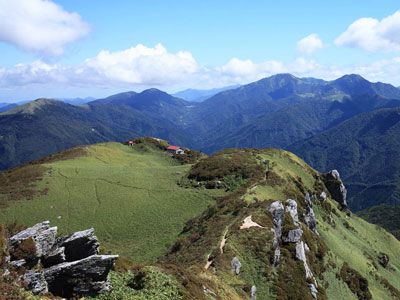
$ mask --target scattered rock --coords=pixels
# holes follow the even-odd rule
[[[319,198],[321,201],[325,201],[327,199],[327,195],[325,191],[322,191],[320,195],[319,194]]]
[[[236,275],[239,275],[241,266],[241,264],[238,258],[236,257],[234,257],[231,261],[231,266],[233,270]]]
[[[312,207],[312,201],[310,196],[309,193],[306,193],[305,198],[306,208],[305,206],[304,222],[308,227],[310,230],[317,234],[316,223],[316,219],[315,214]]]
[[[255,285],[254,284],[251,288],[250,293],[251,300],[256,300],[256,295],[257,289]]]
[[[324,183],[331,195],[333,199],[339,203],[343,208],[347,208],[347,190],[344,185],[337,170],[333,170],[329,172],[324,174],[323,173],[322,179],[323,178]]]
[[[389,256],[387,254],[380,252],[382,253],[379,253],[378,257],[378,261],[381,266],[385,268],[386,268],[389,262]]]

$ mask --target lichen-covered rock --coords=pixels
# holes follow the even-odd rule
[[[297,225],[299,224],[298,212],[297,207],[297,203],[295,200],[289,199],[286,202],[286,210],[291,216],[294,224]]]
[[[312,207],[312,201],[310,196],[309,193],[306,193],[305,198],[305,204],[306,202],[304,217],[304,222],[308,227],[309,229],[315,233],[317,233],[317,231],[316,226],[317,226],[315,214]]]
[[[344,185],[337,170],[333,170],[329,172],[324,174],[323,173],[322,179],[323,178],[324,183],[327,188],[333,199],[339,203],[344,208],[348,207],[347,206],[347,190]]]
[[[70,262],[98,254],[99,246],[98,240],[94,233],[94,229],[93,228],[82,231],[76,232],[68,237],[61,239],[57,242],[58,247],[63,247],[66,249],[64,250],[66,261]]]
[[[23,279],[24,283],[29,290],[35,295],[44,294],[48,292],[48,286],[44,276],[43,272],[28,271],[28,272],[24,274]]]
[[[233,257],[233,259],[231,261],[231,265],[232,269],[236,275],[239,275],[241,267],[241,264],[238,258],[237,257]]]
[[[287,235],[283,236],[282,237],[283,242],[288,243],[296,243],[301,240],[302,234],[303,233],[302,229],[298,228],[297,229],[293,229],[289,231],[288,231]]]
[[[76,261],[63,263],[56,265],[44,270],[44,275],[47,282],[49,291],[55,295],[68,298],[80,296],[88,296],[95,295],[102,292],[108,291],[110,287],[108,280],[108,274],[118,256],[114,255],[92,255],[92,256]]]

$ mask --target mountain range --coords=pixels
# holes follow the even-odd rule
[[[155,89],[146,90],[140,93],[125,92],[77,106],[49,99],[40,99],[14,108],[0,114],[0,169],[7,169],[73,146],[104,141],[121,141],[141,136],[155,136],[177,144],[210,153],[229,147],[272,147],[290,149],[320,171],[337,168],[349,185],[349,207],[356,211],[381,203],[395,204],[400,202],[399,184],[400,164],[400,154],[398,143],[400,139],[399,120],[400,90],[390,84],[370,82],[358,75],[347,75],[332,81],[310,78],[298,78],[290,74],[279,74],[252,83],[220,92],[201,102],[191,102]]]

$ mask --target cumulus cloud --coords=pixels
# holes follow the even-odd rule
[[[27,51],[31,51],[48,55],[61,55],[64,51],[66,45],[83,37],[89,32],[89,25],[83,21],[77,13],[71,13],[66,11],[60,6],[49,0],[0,0],[0,41],[12,44]]]
[[[313,33],[298,41],[297,46],[298,51],[299,51],[306,54],[310,54],[324,47],[324,44],[318,35],[314,33]]]
[[[91,72],[102,78],[106,78],[113,81],[134,84],[159,85],[163,85],[185,79],[185,77],[196,72],[199,68],[197,63],[190,52],[182,51],[175,53],[170,53],[159,43],[153,49],[140,44],[136,46],[122,51],[110,52],[106,50],[101,51],[97,56],[86,60],[78,72]]]
[[[84,91],[107,90],[117,92],[126,89],[134,90],[151,87],[156,87],[166,90],[173,90],[190,87],[197,88],[211,88],[234,84],[244,84],[279,73],[290,73],[299,77],[315,77],[329,80],[337,78],[345,74],[357,73],[373,81],[391,82],[400,85],[400,57],[377,61],[373,63],[362,65],[351,65],[344,67],[321,64],[315,60],[300,57],[290,62],[271,60],[256,62],[246,59],[233,58],[223,65],[215,67],[206,67],[198,64],[190,52],[184,51],[172,53],[160,44],[153,47],[138,45],[125,50],[112,52],[104,50],[100,52],[94,57],[88,59],[77,65],[71,66],[56,64],[50,64],[39,60],[28,64],[19,64],[9,68],[0,68],[0,91],[11,90],[36,90],[43,97],[45,92],[58,89],[60,91],[70,90],[75,88]]]
[[[362,18],[357,20],[350,25],[345,32],[335,39],[335,44],[339,46],[344,46],[363,49],[371,52],[386,51],[400,51],[400,11],[398,11],[393,14],[380,20],[373,18]]]

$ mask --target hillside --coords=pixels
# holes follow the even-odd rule
[[[358,212],[356,214],[371,223],[381,226],[393,234],[396,238],[400,240],[400,205],[387,205],[383,204],[381,205],[373,206]]]
[[[319,299],[397,299],[400,295],[400,259],[397,254],[400,242],[380,227],[370,224],[349,212],[332,198],[341,181],[317,172],[292,153],[276,149],[228,149],[190,165],[182,165],[152,142],[145,141],[132,147],[113,143],[95,145],[68,151],[25,167],[2,173],[1,181],[13,184],[3,185],[1,201],[5,206],[0,215],[0,222],[17,222],[29,225],[49,218],[64,234],[85,227],[94,227],[105,250],[128,257],[133,263],[119,260],[110,278],[115,289],[109,294],[100,295],[99,299],[171,299],[172,295],[176,299],[249,299],[256,294],[258,299],[313,299],[313,293]],[[5,186],[14,187],[12,200]],[[24,180],[30,180],[31,184],[22,181],[20,174],[25,174]],[[145,266],[136,264],[141,261]]]
[[[307,140],[290,148],[317,169],[326,171],[336,167],[341,173],[349,188],[349,206],[356,211],[379,204],[399,204],[400,154],[399,150],[400,144],[400,108],[391,109],[383,109],[361,114]]]
[[[62,234],[86,228],[95,227],[101,242],[106,248],[123,255],[134,258],[136,262],[153,261],[163,253],[167,247],[171,245],[187,220],[202,212],[213,200],[212,193],[208,191],[191,190],[179,187],[176,183],[188,169],[189,165],[181,165],[165,153],[150,145],[137,145],[130,147],[115,143],[106,143],[91,146],[75,148],[52,158],[5,173],[0,173],[0,203],[5,206],[0,213],[0,220],[10,222],[16,221],[26,224],[32,224],[47,220],[59,227]],[[32,200],[22,201],[27,196]]]
[[[104,105],[99,103],[95,105],[77,106],[64,103],[60,101],[45,99],[38,100],[19,106],[0,114],[0,169],[8,169],[74,146],[106,141],[123,141],[133,137],[148,135],[163,138],[182,144],[188,144],[187,139],[174,123],[164,119],[157,114],[150,116],[126,105]]]
[[[370,82],[358,75],[346,75],[331,82],[313,78],[298,78],[289,74],[279,74],[245,85],[220,92],[200,103],[189,102],[156,89],[149,89],[140,93],[132,92],[121,93],[80,106],[75,106],[52,100],[40,99],[14,108],[0,114],[0,169],[8,169],[73,146],[108,141],[124,141],[131,137],[154,136],[210,154],[225,148],[266,147],[284,148],[295,152],[320,172],[337,167],[348,183],[350,208],[356,210],[382,203],[392,204],[399,201],[397,163],[388,163],[386,153],[391,153],[390,160],[397,162],[396,125],[393,130],[375,129],[381,126],[379,118],[371,117],[383,109],[394,109],[400,106],[400,90],[388,84]],[[370,129],[366,128],[363,122],[368,122]],[[386,173],[387,163],[391,171]]]

